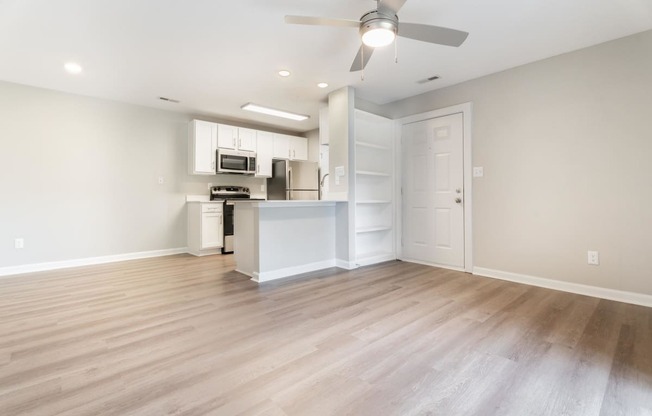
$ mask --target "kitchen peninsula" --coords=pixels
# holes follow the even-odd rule
[[[258,283],[336,266],[335,244],[336,232],[336,202],[319,200],[305,201],[244,201],[235,202],[235,252],[236,270],[250,277]]]

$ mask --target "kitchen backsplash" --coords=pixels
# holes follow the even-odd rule
[[[185,190],[184,194],[201,195],[209,195],[209,184],[213,186],[225,185],[244,186],[250,188],[251,196],[253,198],[266,198],[266,178],[256,178],[252,176],[233,174],[218,174],[211,176],[195,176],[189,175],[188,178],[193,183]]]

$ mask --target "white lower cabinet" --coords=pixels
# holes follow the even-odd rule
[[[220,253],[223,245],[223,207],[222,202],[188,202],[188,252],[193,255],[200,256]]]

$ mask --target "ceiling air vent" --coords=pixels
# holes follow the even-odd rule
[[[417,83],[422,84],[430,82],[435,80],[440,79],[440,76],[436,75],[429,77],[425,79],[417,81]]]
[[[165,97],[159,97],[160,100],[169,102],[174,103],[180,103],[180,101],[178,100]]]

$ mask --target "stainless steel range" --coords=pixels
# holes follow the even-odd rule
[[[251,197],[249,188],[240,186],[212,186],[210,192],[210,200],[224,200],[224,206],[223,213],[224,219],[223,223],[224,229],[223,231],[224,239],[222,250],[223,254],[233,253],[234,225],[234,200],[250,199]]]

